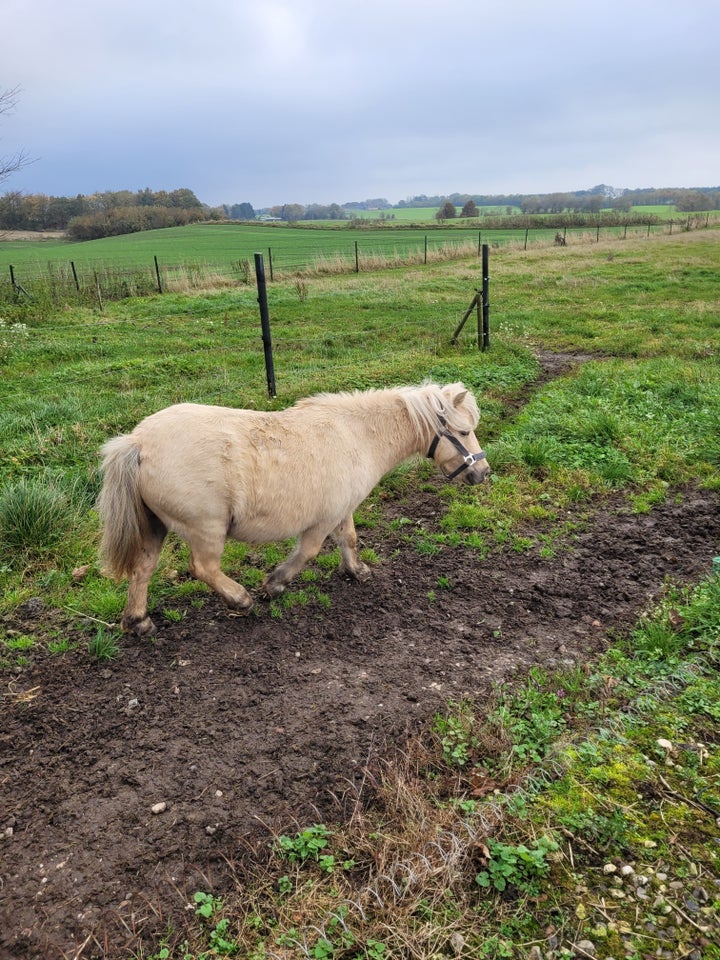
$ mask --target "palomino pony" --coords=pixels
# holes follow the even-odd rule
[[[101,550],[106,569],[117,578],[129,577],[128,600],[122,616],[122,629],[149,636],[156,632],[147,610],[148,585],[168,531],[173,531],[190,544],[190,574],[213,588],[230,606],[246,613],[254,603],[248,591],[221,571],[221,558],[227,537],[258,544],[298,537],[294,551],[266,577],[263,588],[268,597],[276,597],[317,553],[330,533],[341,547],[340,572],[362,580],[371,572],[358,557],[353,512],[387,472],[416,453],[432,457],[449,479],[460,477],[472,485],[481,482],[491,470],[474,434],[479,418],[475,397],[460,383],[443,386],[426,382],[420,386],[316,395],[280,412],[262,412],[186,403],[168,407],[144,419],[131,433],[108,441],[102,449],[104,482],[97,506],[105,522]]]

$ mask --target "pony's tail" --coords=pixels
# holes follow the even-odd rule
[[[111,575],[119,579],[129,575],[134,567],[143,544],[150,530],[150,519],[149,512],[141,497],[139,489],[140,449],[135,439],[129,434],[108,441],[102,448],[104,483],[96,505],[103,520],[103,534],[100,549],[100,555],[103,568]]]

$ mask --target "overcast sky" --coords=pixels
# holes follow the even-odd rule
[[[64,196],[108,190],[190,188],[208,205],[249,201],[255,208],[287,202],[331,204],[382,196],[393,202],[419,194],[547,192],[585,189],[602,182],[619,188],[720,185],[720,2],[713,0],[244,0],[0,0],[0,90],[22,89],[13,115],[0,117],[0,157],[24,150],[36,161],[4,183],[0,189]]]

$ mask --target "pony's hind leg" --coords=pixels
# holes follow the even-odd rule
[[[371,572],[369,567],[359,559],[357,552],[357,536],[354,524],[353,515],[349,514],[333,531],[333,537],[339,545],[341,549],[342,558],[339,570],[340,574],[350,576],[355,579],[363,581],[369,577]]]
[[[265,579],[263,586],[263,590],[268,597],[276,597],[283,593],[288,583],[312,560],[317,556],[329,532],[324,525],[311,528],[303,532],[293,550],[285,561],[277,566]]]
[[[215,539],[206,535],[202,537],[194,537],[190,542],[191,555],[190,560],[190,572],[193,577],[206,583],[221,596],[229,607],[245,612],[249,611],[253,604],[253,599],[244,587],[223,573],[221,569],[221,559],[225,541],[224,532]]]
[[[150,530],[142,545],[141,551],[130,573],[127,602],[122,615],[121,624],[123,630],[134,633],[139,636],[153,636],[156,632],[156,628],[147,611],[148,584],[157,564],[167,530],[158,518],[152,517]]]

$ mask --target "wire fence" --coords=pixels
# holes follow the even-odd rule
[[[146,262],[120,263],[99,259],[32,261],[8,265],[4,278],[0,275],[0,304],[27,300],[59,305],[75,302],[102,308],[105,301],[170,292],[185,292],[253,284],[252,256],[262,251],[269,281],[365,272],[412,265],[423,265],[480,255],[484,243],[494,248],[513,246],[520,249],[541,245],[562,247],[667,234],[709,227],[711,221],[706,215],[662,222],[553,228],[539,226],[499,229],[450,228],[424,232],[415,228],[374,231],[372,236],[352,237],[349,230],[326,232],[306,230],[277,230],[270,246],[258,251],[260,237],[251,229],[235,234],[225,253],[172,262],[160,251],[147,255]]]

